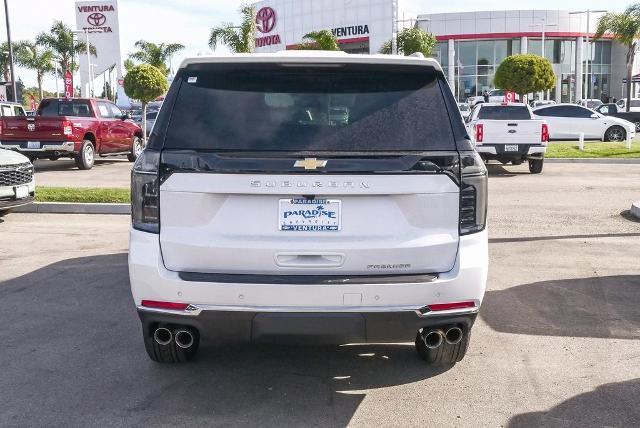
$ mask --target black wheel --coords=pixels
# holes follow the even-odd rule
[[[78,168],[82,170],[88,170],[92,168],[94,164],[95,156],[95,151],[93,143],[86,139],[83,143],[79,152],[75,157],[75,162]]]
[[[130,162],[135,162],[135,160],[139,157],[142,152],[144,148],[144,144],[142,139],[138,136],[134,136],[132,142],[131,154],[130,152],[127,156],[127,157]]]
[[[605,141],[614,142],[622,142],[626,140],[626,131],[623,127],[619,126],[612,126],[606,131],[605,136]]]
[[[192,328],[166,325],[160,325],[148,332],[143,332],[144,345],[147,353],[151,360],[161,363],[180,363],[190,361],[196,354],[199,347],[199,335],[197,330]],[[193,338],[193,343],[189,348],[185,349],[177,345],[175,338],[177,333],[183,332],[189,330]],[[166,336],[160,338],[169,340],[167,344],[160,344],[155,340],[154,335],[157,328],[163,328],[170,332],[170,335],[165,332]]]
[[[416,336],[415,345],[418,355],[426,362],[430,365],[452,365],[462,360],[466,354],[470,341],[471,331],[468,330],[458,344],[449,344],[443,341],[441,345],[434,349],[428,348],[419,334]]]
[[[540,159],[529,159],[528,163],[529,165],[529,169],[530,173],[534,174],[538,174],[542,172],[543,168],[544,160],[544,158]]]

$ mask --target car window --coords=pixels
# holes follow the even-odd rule
[[[640,107],[640,100],[636,100],[632,99],[630,104],[632,108],[633,107]]]
[[[2,116],[14,116],[12,107],[8,105],[2,105]]]
[[[565,106],[567,107],[564,107],[568,109],[568,113],[567,117],[582,118],[589,118],[593,115],[592,111],[586,108],[579,106]]]
[[[525,120],[532,119],[529,110],[526,106],[491,106],[485,105],[479,110],[478,119],[493,120]]]
[[[155,120],[157,118],[158,112],[159,111],[154,111],[146,114],[146,119],[149,120]]]
[[[80,100],[61,100],[54,99],[42,101],[38,110],[38,116],[51,117],[62,116],[85,117],[91,117],[91,113],[88,101]]]
[[[26,116],[26,115],[23,108],[19,106],[14,106],[14,116],[22,117]]]
[[[599,112],[606,115],[609,114],[609,106],[605,105],[601,105],[597,110]]]
[[[427,67],[347,64],[338,68],[311,66],[283,67],[277,64],[229,65],[202,65],[184,71],[185,77],[180,87],[171,115],[164,144],[165,148],[246,151],[315,151],[350,152],[450,150],[456,147],[452,120],[448,114],[442,89],[446,83],[442,75]]]
[[[107,103],[110,109],[112,117],[122,117],[123,115],[123,113],[121,109],[114,104],[110,103]]]
[[[102,118],[110,118],[114,117],[110,108],[108,104],[104,102],[97,102],[97,106],[99,113]]]
[[[464,112],[469,111],[470,109],[468,105],[464,104],[463,105],[459,105],[460,110]]]

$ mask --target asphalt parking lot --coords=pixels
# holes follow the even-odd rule
[[[490,166],[490,272],[488,289],[466,359],[451,369],[427,369],[417,357],[412,345],[371,345],[313,348],[240,346],[225,348],[207,343],[193,363],[177,366],[158,365],[148,360],[143,347],[139,324],[129,292],[126,261],[128,216],[10,214],[0,220],[0,359],[0,426],[128,426],[139,425],[190,426],[232,425],[289,426],[563,426],[639,426],[640,418],[640,225],[625,213],[632,201],[640,199],[640,165],[548,164],[540,177],[528,174],[526,167]]]
[[[36,160],[34,164],[36,173],[36,182],[38,186],[57,187],[76,187],[109,188],[128,188],[130,184],[130,172],[133,164],[127,160],[126,156],[113,156],[115,157],[97,158],[94,166],[91,170],[81,171],[76,166],[74,160],[68,159],[60,159],[53,161],[42,159]]]

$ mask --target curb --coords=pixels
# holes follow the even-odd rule
[[[630,210],[631,215],[635,217],[636,218],[640,219],[640,201],[636,201],[638,202],[633,203]]]
[[[36,202],[31,204],[17,207],[11,211],[21,213],[44,213],[67,214],[111,214],[128,215],[132,212],[130,204],[112,203],[77,203],[55,202]]]
[[[574,158],[551,158],[545,157],[545,163],[578,163],[601,164],[640,164],[640,158]]]

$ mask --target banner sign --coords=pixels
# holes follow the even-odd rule
[[[66,69],[64,76],[64,87],[65,97],[68,98],[72,98],[73,96],[73,77],[70,71]]]

